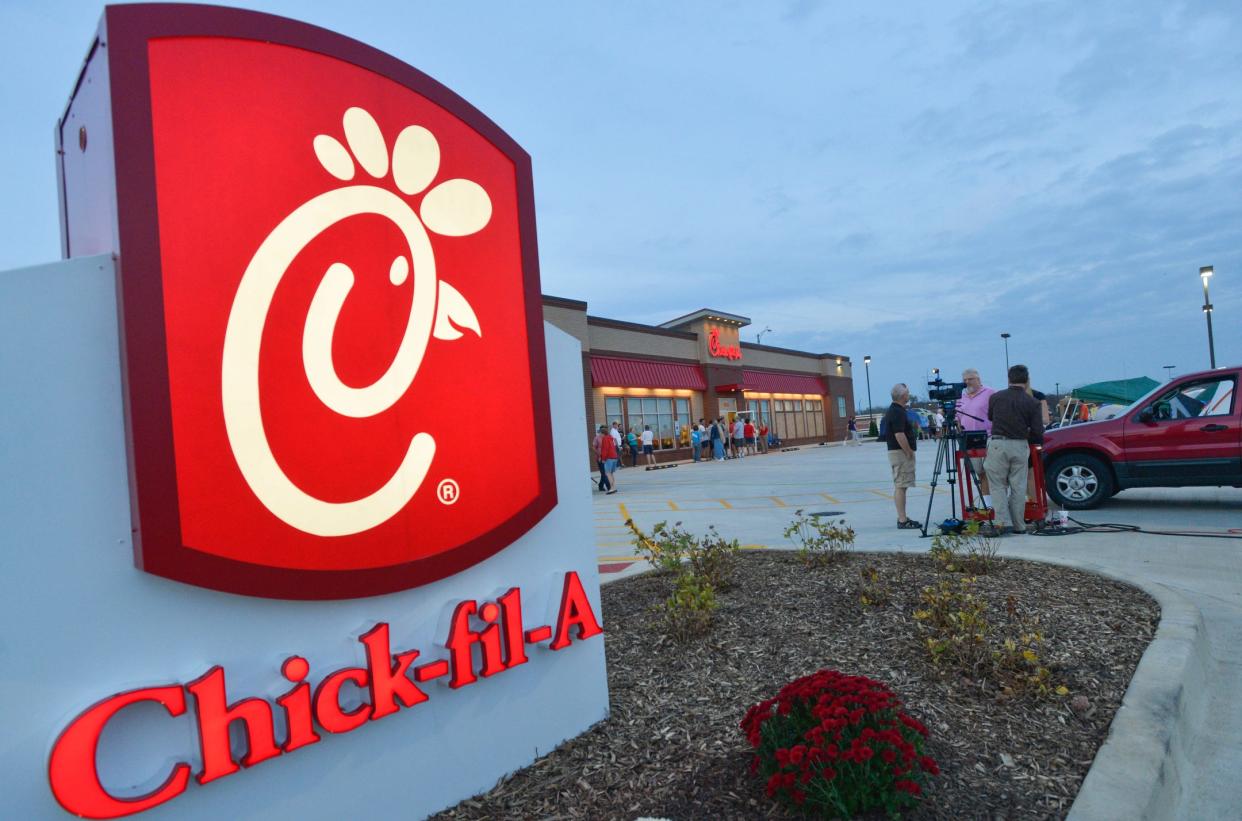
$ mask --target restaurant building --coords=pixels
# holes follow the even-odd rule
[[[581,345],[588,437],[600,425],[618,421],[624,430],[642,431],[649,425],[654,434],[657,461],[690,459],[689,425],[701,418],[748,416],[773,430],[784,446],[842,440],[855,403],[850,358],[829,352],[818,354],[740,341],[740,330],[750,324],[750,318],[714,309],[702,309],[655,326],[590,316],[586,302],[544,295],[544,319],[578,339]]]

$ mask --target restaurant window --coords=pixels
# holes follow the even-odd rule
[[[650,426],[653,433],[653,445],[656,450],[681,447],[680,441],[684,439],[689,447],[689,430],[690,402],[688,398],[644,397],[605,397],[605,410],[609,423],[619,420],[624,433],[632,430],[640,438],[646,426]]]
[[[846,418],[847,415],[846,404],[844,397],[837,397],[837,410],[839,418]]]

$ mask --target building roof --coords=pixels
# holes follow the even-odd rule
[[[713,309],[704,308],[661,324],[660,328],[672,329],[691,324],[704,319],[734,325],[740,328],[751,324],[751,320],[746,317]]]

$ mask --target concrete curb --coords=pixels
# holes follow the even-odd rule
[[[1114,821],[1118,819],[1165,819],[1178,817],[1189,765],[1186,753],[1197,727],[1202,725],[1207,702],[1205,685],[1212,663],[1204,622],[1199,608],[1170,587],[1092,563],[1013,551],[1009,556],[1079,569],[1135,586],[1152,596],[1161,607],[1160,622],[1155,636],[1140,660],[1103,745],[1099,749],[1067,817],[1072,821]]]

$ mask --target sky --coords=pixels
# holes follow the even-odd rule
[[[865,405],[864,355],[871,355],[870,386],[877,405],[897,380],[920,386],[936,366],[950,379],[975,366],[988,384],[1004,384],[1006,332],[1010,361],[1029,365],[1035,386],[1048,391],[1108,379],[1188,373],[1209,367],[1199,266],[1215,266],[1210,280],[1217,364],[1242,364],[1242,4],[1158,2],[920,3],[738,2],[528,3],[310,2],[243,3],[335,30],[388,52],[452,88],[512,135],[533,158],[543,292],[587,301],[592,315],[656,324],[706,306],[751,318],[741,339],[784,347],[849,356],[855,364],[856,398]],[[59,258],[53,133],[103,10],[98,2],[4,0],[0,24],[10,37],[1,55],[5,196],[0,271]]]

